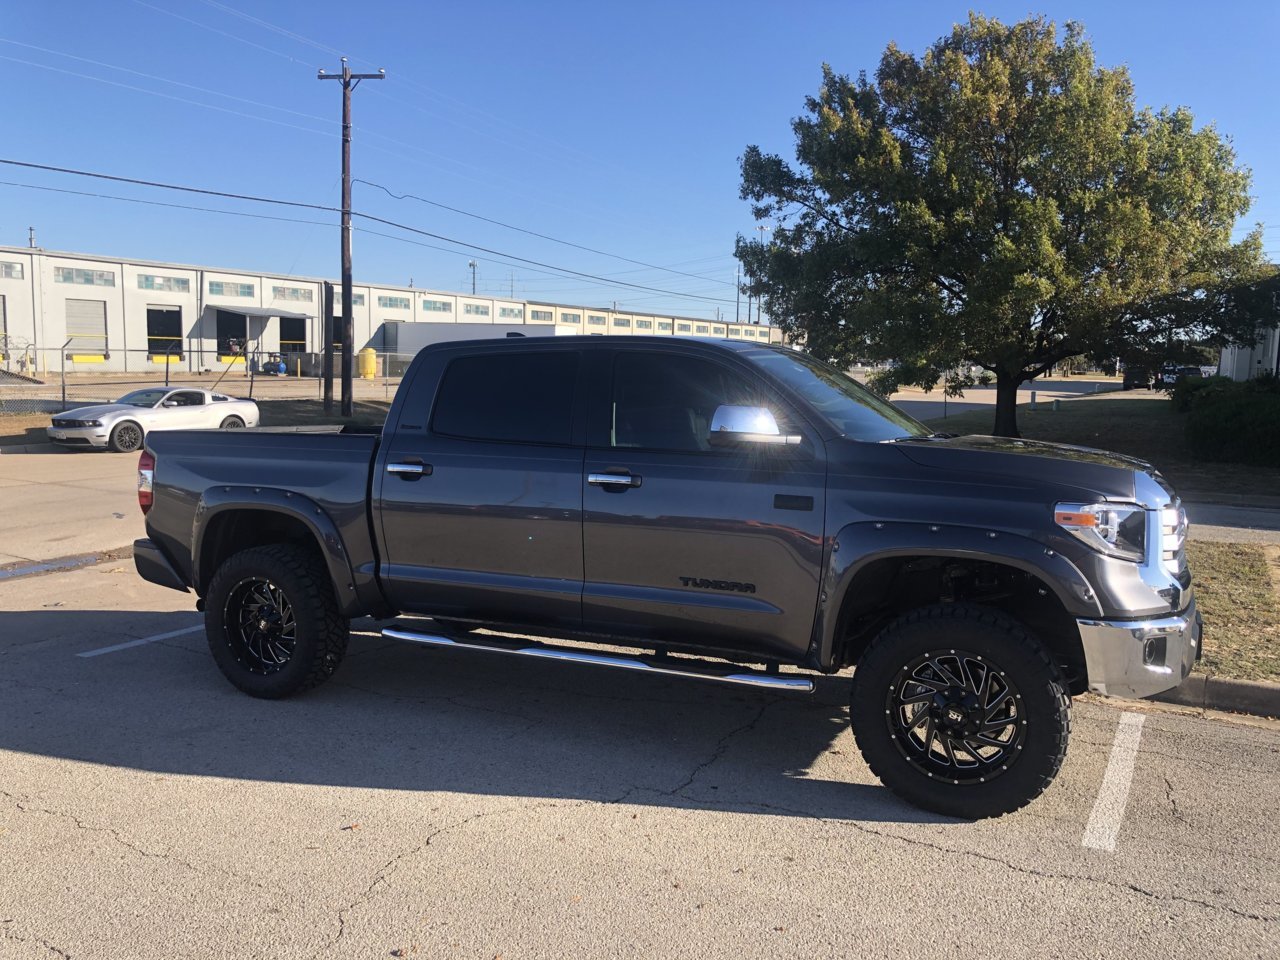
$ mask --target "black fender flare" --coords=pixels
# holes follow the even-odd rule
[[[828,542],[824,577],[809,659],[813,666],[830,671],[840,665],[833,663],[840,610],[858,573],[874,562],[893,557],[918,556],[951,557],[1002,564],[1034,575],[1052,590],[1069,614],[1076,617],[1100,617],[1103,612],[1095,591],[1075,563],[1060,553],[1024,535],[1003,530],[956,525],[884,521],[861,521],[847,524]]]
[[[284,515],[302,522],[312,535],[328,570],[338,603],[344,614],[350,616],[358,605],[354,575],[338,529],[327,513],[314,501],[303,495],[278,488],[235,485],[220,485],[205,490],[197,504],[192,524],[192,583],[201,594],[215,571],[202,571],[202,556],[205,535],[214,519],[223,514],[240,510],[265,511]]]

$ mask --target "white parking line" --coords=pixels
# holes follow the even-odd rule
[[[1118,833],[1124,817],[1145,716],[1137,713],[1126,712],[1121,715],[1108,763],[1096,801],[1082,838],[1082,847],[1114,852]]]
[[[122,643],[76,654],[81,658],[88,658],[119,651],[196,632],[204,629],[203,623],[201,624],[144,638],[137,639]]]

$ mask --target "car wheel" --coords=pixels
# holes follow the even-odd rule
[[[278,544],[246,549],[227,559],[213,576],[204,599],[206,635],[214,660],[226,678],[237,688],[257,698],[278,699],[311,689],[333,675],[345,655],[349,638],[349,622],[340,614],[327,569],[316,554],[297,545]]]
[[[225,430],[236,429],[240,429],[246,427],[244,422],[239,416],[227,416],[221,423],[219,429]]]
[[[112,430],[109,437],[109,448],[115,452],[136,452],[143,444],[143,431],[139,425],[131,421],[123,421],[115,426]]]
[[[870,768],[888,788],[912,804],[941,814],[968,819],[999,816],[1019,809],[1041,794],[1055,778],[1065,755],[1070,727],[1070,703],[1064,678],[1046,651],[1019,623],[989,608],[952,604],[915,610],[889,625],[870,645],[858,663],[853,679],[851,719],[857,744]]]

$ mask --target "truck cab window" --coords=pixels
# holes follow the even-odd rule
[[[573,402],[579,354],[572,351],[548,351],[532,353],[506,353],[461,357],[449,363],[436,398],[430,429],[436,434],[475,440],[564,445],[571,443]]]
[[[759,392],[745,378],[718,364],[703,359],[660,353],[628,353],[619,356],[615,364],[612,397],[611,446],[615,448],[634,448],[690,452],[711,451],[708,436],[711,420],[716,408],[723,404],[758,405],[762,403]]]

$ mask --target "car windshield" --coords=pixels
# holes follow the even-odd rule
[[[120,404],[147,408],[154,407],[169,391],[161,389],[144,389],[131,392],[115,401]]]
[[[894,440],[909,437],[928,437],[932,432],[926,426],[877,396],[850,376],[834,367],[803,353],[784,349],[762,351],[752,355],[752,360],[789,387],[822,414],[846,436],[852,439],[868,441]]]

